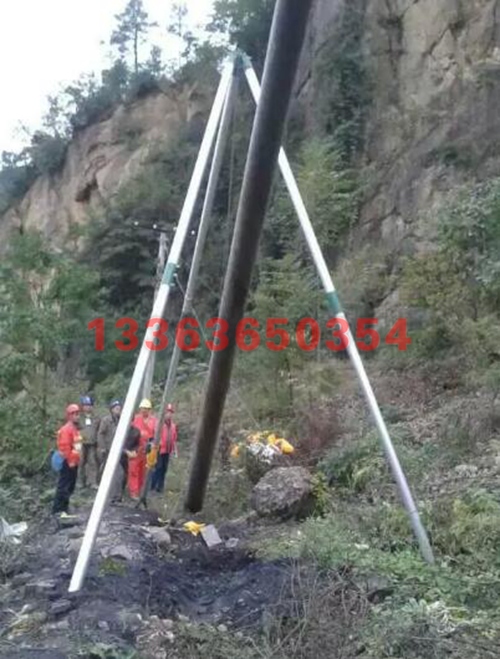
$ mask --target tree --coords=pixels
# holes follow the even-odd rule
[[[170,23],[167,28],[169,32],[182,39],[186,31],[185,28],[185,20],[188,14],[188,10],[185,2],[175,2],[172,7],[171,12],[171,18]]]
[[[251,57],[258,71],[262,70],[265,57],[272,19],[276,0],[215,0],[213,18],[207,30],[229,35],[230,41]]]
[[[15,200],[21,199],[26,192],[36,176],[36,171],[29,157],[29,153],[27,149],[23,149],[20,153],[2,152],[1,160],[0,179],[0,213],[5,212]]]
[[[158,46],[154,45],[151,49],[150,53],[150,57],[146,64],[146,68],[147,72],[156,78],[160,78],[164,71],[164,65],[162,61],[162,54],[161,50]]]
[[[255,350],[242,353],[236,363],[235,374],[237,380],[245,384],[245,396],[253,401],[258,415],[272,414],[277,417],[288,418],[292,417],[296,391],[296,385],[300,385],[305,363],[318,355],[319,346],[310,353],[297,345],[297,324],[305,318],[314,318],[321,327],[320,308],[322,296],[313,267],[304,267],[294,253],[288,253],[281,259],[263,259],[259,265],[258,286],[252,294],[245,314],[259,322],[260,346]],[[304,324],[299,332],[306,344],[315,343],[315,337],[311,335],[310,326]],[[281,350],[268,349],[266,342],[286,345],[286,338],[278,336],[284,330],[289,334],[289,342],[286,348]],[[271,319],[280,319],[280,322],[273,323]]]
[[[175,2],[172,7],[171,12],[170,22],[167,28],[168,32],[174,35],[184,43],[184,50],[180,53],[179,58],[178,66],[181,67],[183,62],[190,57],[194,45],[196,40],[192,32],[188,29],[186,19],[188,16],[188,11],[185,0],[181,2]]]
[[[134,62],[134,71],[137,76],[139,70],[139,56],[138,52],[140,43],[145,41],[148,30],[152,27],[157,26],[157,23],[148,21],[148,13],[145,11],[142,0],[129,0],[123,12],[115,16],[118,24],[116,28],[111,35],[110,44],[117,46],[122,59],[132,46]]]
[[[85,364],[80,355],[76,355],[73,368],[68,371],[65,367],[69,356],[85,342],[88,333],[86,326],[91,318],[97,295],[98,276],[87,267],[79,264],[70,256],[51,250],[47,242],[38,232],[26,231],[11,238],[0,267],[0,334],[2,338],[0,372],[0,392],[2,400],[12,400],[21,395],[26,403],[35,426],[39,424],[40,431],[47,432],[49,416],[49,391],[57,389],[75,378],[78,364],[84,370]],[[33,442],[34,426],[25,438]]]

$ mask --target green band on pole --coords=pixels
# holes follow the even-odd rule
[[[330,310],[332,311],[335,316],[343,312],[341,304],[336,292],[334,291],[332,292],[326,293],[327,302]]]
[[[172,286],[174,277],[177,267],[178,266],[174,263],[168,263],[165,270],[163,278],[162,283],[168,285],[168,286]]]

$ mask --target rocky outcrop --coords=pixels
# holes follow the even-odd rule
[[[140,173],[148,159],[159,149],[168,148],[168,144],[181,130],[198,121],[200,113],[204,113],[209,102],[196,87],[187,86],[181,89],[164,89],[137,100],[131,104],[119,106],[112,116],[79,132],[69,145],[64,165],[61,171],[55,175],[39,177],[19,204],[9,210],[0,220],[0,244],[4,242],[6,235],[13,227],[36,228],[42,231],[56,242],[62,242],[70,226],[87,222],[92,212],[101,207],[103,201],[109,201],[124,184]]]
[[[316,0],[298,82],[298,94],[310,117],[314,113],[317,85],[314,63],[331,41],[343,36],[336,32],[347,12],[356,12],[362,23],[362,43],[370,88],[371,101],[365,128],[363,152],[360,161],[367,187],[361,218],[354,244],[381,242],[393,253],[426,249],[432,238],[427,225],[420,220],[420,214],[431,209],[452,189],[466,181],[500,173],[500,115],[497,110],[500,99],[500,0],[342,0]]]
[[[372,183],[363,214],[363,236],[374,234],[393,250],[410,243],[409,248],[425,249],[428,243],[418,216],[421,211],[429,211],[451,189],[470,179],[500,173],[500,117],[497,110],[500,97],[500,26],[498,19],[499,0],[404,0],[389,2],[369,2],[366,18],[366,40],[367,56],[372,64],[373,96],[374,102],[367,131],[365,156]]]
[[[370,97],[363,132],[363,146],[357,163],[363,171],[364,199],[359,226],[355,230],[351,245],[382,243],[391,255],[427,249],[433,234],[420,217],[460,183],[500,172],[500,45],[499,0],[315,0],[297,81],[297,110],[302,109],[308,126],[313,127],[319,93],[330,84],[321,78],[319,61],[346,37],[346,24],[359,26]],[[8,228],[21,225],[41,228],[47,235],[60,238],[71,224],[85,222],[92,210],[111,197],[127,181],[140,171],[152,150],[178,132],[179,128],[204,113],[212,102],[194,88],[159,92],[118,108],[112,117],[82,131],[70,146],[62,173],[38,179],[23,200],[0,220],[0,246]]]

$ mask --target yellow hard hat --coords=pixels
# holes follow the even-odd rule
[[[139,406],[140,409],[152,409],[152,404],[150,400],[145,398],[145,399],[142,400]]]

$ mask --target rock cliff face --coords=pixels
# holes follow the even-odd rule
[[[335,35],[335,30],[347,12],[356,11],[362,23],[362,43],[371,89],[371,99],[364,138],[364,151],[361,161],[368,184],[358,241],[383,241],[391,251],[424,248],[430,238],[423,235],[419,214],[431,208],[447,192],[467,180],[500,174],[500,1],[494,0],[317,0],[299,81],[300,92],[310,108],[316,93],[311,63]]]
[[[425,235],[418,215],[433,206],[446,192],[462,182],[500,172],[500,45],[499,0],[316,0],[298,79],[298,96],[308,115],[312,114],[318,82],[314,74],[314,63],[322,50],[338,37],[337,30],[347,12],[357,11],[362,33],[361,41],[371,87],[363,150],[360,161],[368,185],[361,219],[354,242],[383,242],[393,253],[425,248],[430,236]],[[84,222],[92,208],[111,196],[140,169],[151,148],[175,135],[179,128],[207,109],[211,102],[191,88],[179,92],[159,93],[138,101],[129,107],[120,107],[111,118],[86,129],[71,143],[63,171],[57,176],[39,178],[19,205],[8,212],[0,221],[0,241],[8,228],[19,225],[41,227],[48,235],[61,236],[70,224]]]
[[[167,148],[170,140],[183,128],[196,123],[198,116],[205,110],[207,102],[203,94],[194,87],[186,87],[179,90],[158,91],[129,105],[118,107],[110,118],[82,130],[70,144],[62,171],[56,175],[39,177],[19,204],[9,210],[0,220],[0,244],[4,241],[6,234],[14,227],[39,228],[56,242],[61,242],[71,225],[85,223],[93,209],[98,208],[104,200],[110,200],[122,185],[138,174],[153,150],[160,146]]]

